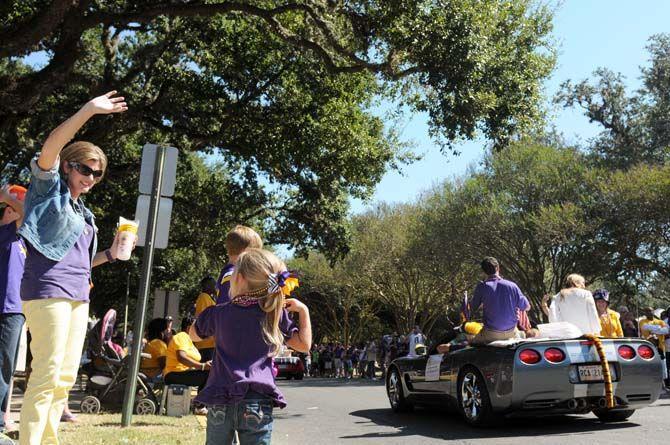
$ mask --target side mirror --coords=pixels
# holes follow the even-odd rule
[[[415,347],[415,354],[418,355],[426,355],[427,349],[425,345],[423,344],[416,344]]]

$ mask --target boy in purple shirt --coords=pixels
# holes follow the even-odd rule
[[[263,243],[259,235],[253,229],[240,225],[236,225],[232,230],[227,233],[225,241],[226,251],[229,259],[229,263],[225,265],[221,272],[216,284],[217,304],[222,304],[230,301],[230,281],[232,277],[238,257],[242,253],[248,248],[257,248],[259,249],[263,247]]]
[[[302,303],[287,297],[297,281],[289,275],[283,262],[270,252],[251,248],[240,255],[231,282],[231,302],[209,307],[202,312],[190,330],[191,338],[196,341],[211,336],[215,337],[216,354],[205,388],[200,392],[195,400],[208,406],[206,444],[231,443],[236,430],[239,435],[240,443],[252,445],[259,444],[270,444],[273,418],[272,413],[274,405],[283,408],[287,404],[276,386],[272,372],[272,358],[284,343],[298,352],[308,352],[311,346],[311,327],[308,308]],[[299,314],[299,326],[288,317],[288,311]]]
[[[515,283],[501,278],[499,274],[499,264],[495,258],[487,257],[482,261],[481,266],[483,270],[487,275],[487,279],[477,285],[471,305],[471,311],[477,311],[482,305],[484,326],[482,330],[473,340],[470,344],[486,344],[494,341],[515,338],[517,333],[517,324],[519,320],[519,311],[527,311],[530,306],[527,299]]]
[[[22,305],[20,295],[20,286],[24,268],[26,253],[24,244],[16,232],[22,221],[23,215],[23,200],[27,189],[20,186],[12,186],[0,188],[0,203],[5,204],[0,223],[0,363],[1,367],[0,384],[0,439],[5,439],[4,435],[9,407],[9,388],[15,369],[20,337],[25,318],[22,312]]]

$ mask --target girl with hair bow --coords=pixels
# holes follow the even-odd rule
[[[311,326],[308,308],[300,301],[289,297],[293,289],[298,286],[298,279],[287,271],[285,264],[269,251],[252,248],[241,254],[231,281],[231,301],[208,308],[200,314],[190,331],[193,341],[214,335],[216,351],[214,361],[206,386],[198,395],[195,400],[208,406],[206,444],[231,443],[236,430],[242,444],[270,444],[273,419],[272,412],[274,406],[282,408],[287,406],[283,396],[276,386],[272,372],[272,359],[284,344],[299,352],[308,352],[312,342]],[[299,318],[297,323],[289,318],[288,312],[297,313]]]

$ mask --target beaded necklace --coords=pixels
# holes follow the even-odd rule
[[[268,297],[268,288],[267,286],[256,290],[243,293],[239,295],[233,297],[231,300],[232,303],[243,307],[248,307],[259,303],[259,300]]]

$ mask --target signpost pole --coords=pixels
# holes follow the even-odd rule
[[[135,399],[136,383],[140,362],[142,341],[144,328],[144,320],[150,288],[156,230],[163,178],[166,148],[162,146],[156,146],[156,158],[154,166],[153,184],[149,209],[146,243],[144,253],[141,276],[138,304],[136,310],[135,322],[133,328],[133,343],[124,398],[122,414],[122,427],[130,426]]]

